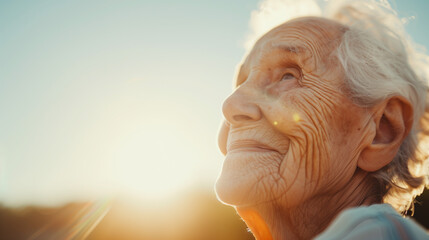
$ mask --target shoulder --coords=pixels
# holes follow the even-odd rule
[[[424,229],[411,219],[405,218],[400,215],[388,204],[375,204],[375,205],[359,207],[348,209],[342,212],[323,233],[316,237],[317,240],[334,239],[345,239],[349,240],[358,239],[429,239],[429,235]]]

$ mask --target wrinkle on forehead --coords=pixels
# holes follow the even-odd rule
[[[305,38],[313,38],[318,40],[322,44],[328,44],[333,41],[340,38],[347,28],[346,26],[333,20],[317,17],[304,17],[302,18],[297,18],[282,24],[273,29],[263,36],[260,40],[262,41],[266,38],[272,38],[276,35],[281,37],[282,36],[286,36],[291,33],[296,33],[303,36]]]
[[[286,52],[296,54],[310,72],[320,69],[326,69],[330,61],[329,59],[333,51],[338,45],[344,32],[346,31],[347,27],[332,20],[316,17],[305,17],[291,20],[271,30],[258,40],[240,68],[237,77],[237,83],[239,84],[243,82],[247,76],[242,71],[248,72],[251,68],[247,65],[252,65],[265,54],[270,54],[271,51],[278,49],[283,50]]]

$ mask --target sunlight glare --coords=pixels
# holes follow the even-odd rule
[[[299,122],[300,121],[300,117],[298,113],[294,113],[293,115],[293,119],[295,122]]]

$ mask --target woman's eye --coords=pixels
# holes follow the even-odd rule
[[[297,78],[291,73],[287,73],[283,75],[281,79],[281,81],[295,79]]]

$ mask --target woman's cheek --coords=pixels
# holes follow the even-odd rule
[[[266,118],[275,129],[285,135],[290,137],[302,135],[302,125],[308,125],[304,123],[306,122],[309,114],[306,111],[306,107],[296,101],[293,96],[290,96],[286,98],[279,98],[272,102],[269,107],[267,107],[268,110],[265,114]]]

